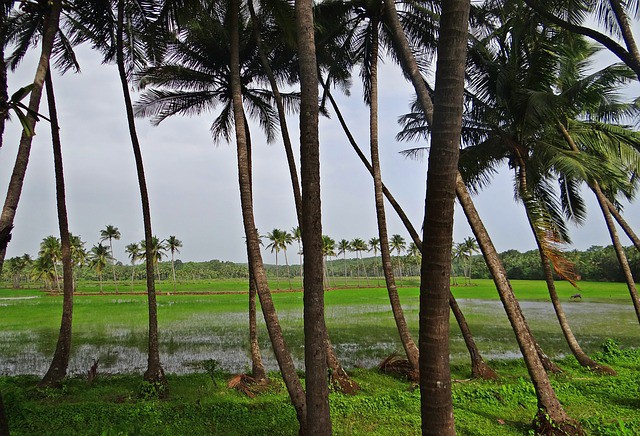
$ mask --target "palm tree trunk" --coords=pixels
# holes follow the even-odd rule
[[[276,359],[278,363],[300,425],[300,433],[307,434],[307,416],[305,395],[290,354],[286,346],[268,285],[260,252],[260,246],[254,220],[250,175],[247,157],[247,146],[243,112],[240,79],[239,40],[239,0],[231,0],[230,7],[231,26],[230,33],[230,75],[237,146],[238,172],[242,214],[249,255],[249,261],[252,267],[258,295]]]
[[[5,56],[5,51],[4,49],[6,42],[5,32],[3,28],[0,28],[0,149],[2,148],[3,140],[3,136],[5,128],[5,124],[8,117],[8,97],[7,70],[6,64],[4,60]],[[2,16],[2,23],[6,23],[6,16]]]
[[[420,358],[420,379],[422,427],[422,434],[455,435],[449,361],[449,340],[450,290],[449,285],[456,178],[458,162],[462,118],[468,20],[470,7],[470,0],[453,0],[448,2],[443,2],[440,23],[440,33],[437,50],[438,56],[436,72],[435,98],[425,204],[425,216],[423,228],[423,255],[421,271],[420,298],[420,330],[419,334]]]
[[[109,239],[110,247],[110,251],[112,266],[112,271],[115,288],[115,293],[117,294],[119,293],[118,286],[116,278],[115,265],[115,259],[113,253],[112,243],[112,239],[110,237]]]
[[[99,273],[99,289],[100,289],[99,293],[101,294],[105,293],[103,291],[102,276],[102,273]]]
[[[300,187],[293,149],[286,121],[286,113],[284,105],[275,76],[265,53],[260,35],[260,24],[257,18],[253,5],[253,0],[247,2],[251,17],[251,19],[254,23],[253,32],[261,64],[266,74],[273,92],[278,114],[282,138],[284,146],[291,178],[294,199],[298,221],[299,225],[302,221],[302,204]]]
[[[67,214],[62,154],[59,132],[59,126],[52,80],[48,70],[45,81],[51,127],[56,185],[56,197],[59,228],[60,234],[63,271],[63,284],[64,288],[61,324],[55,352],[51,363],[47,372],[39,383],[39,387],[58,385],[66,376],[71,350],[73,303],[73,274],[68,221]]]
[[[545,252],[529,209],[526,207],[527,201],[523,201],[526,210],[527,218],[538,248],[545,280],[552,304],[560,325],[563,334],[572,353],[581,366],[603,374],[616,375],[616,372],[611,368],[605,365],[601,365],[591,359],[582,349],[573,333],[563,308],[560,302],[556,289],[552,271],[549,260]],[[521,196],[524,200],[528,195],[525,169],[521,167],[518,173],[520,181]]]
[[[456,183],[456,194],[480,248],[486,263],[492,276],[505,311],[513,329],[535,390],[538,402],[538,410],[534,423],[536,429],[549,431],[555,425],[558,431],[566,430],[568,434],[581,434],[581,429],[578,423],[568,416],[556,396],[542,362],[536,341],[530,331],[518,302],[513,292],[505,270],[468,192],[458,172]]]
[[[172,249],[171,254],[171,264],[172,270],[173,284],[173,288],[174,294],[176,291],[176,277],[175,272],[174,257],[174,253]]]
[[[266,381],[267,377],[263,362],[261,357],[261,353],[258,338],[256,308],[256,285],[251,263],[249,263],[249,325],[250,347],[252,366],[252,377],[259,383]]]
[[[287,275],[289,286],[289,290],[293,289],[292,288],[291,278],[290,274],[290,270],[287,257],[286,248],[282,251],[284,251],[285,260],[287,271]]]
[[[612,203],[605,197],[606,203],[610,212],[621,227],[633,243],[637,250],[640,251],[640,239]]]
[[[59,24],[59,20],[62,7],[61,0],[53,0],[48,3],[50,7],[44,22],[41,53],[34,79],[28,106],[30,111],[27,115],[27,119],[32,131],[35,131],[37,119],[30,113],[37,113],[39,109],[44,81],[48,68],[55,37]],[[2,211],[0,215],[0,235],[10,232],[12,227],[19,201],[28,164],[33,136],[29,136],[23,130],[14,166]],[[0,273],[2,272],[4,260],[6,255],[6,246],[0,248]]]
[[[332,95],[324,83],[323,84],[327,95],[343,129],[352,147],[372,176],[373,176],[373,168],[356,142],[348,127],[344,118]],[[382,191],[386,198],[392,206],[405,227],[409,233],[413,241],[422,253],[422,242],[415,229],[403,209],[383,183],[382,184]],[[472,367],[478,367],[482,366],[480,359],[483,360],[481,354],[474,341],[467,323],[462,312],[458,308],[458,316],[455,316],[465,340],[465,345],[475,347],[468,350],[471,356],[479,360],[472,361]],[[450,292],[450,305],[453,311],[453,306],[458,304]],[[550,365],[554,366],[552,362],[547,358]]]
[[[276,265],[276,290],[279,290],[279,278],[278,259],[278,251],[277,249],[275,253]]]
[[[588,185],[595,194],[604,217],[617,257],[625,278],[638,320],[640,323],[640,300],[631,270],[612,218],[611,209],[615,209],[603,193],[597,181],[594,181]],[[573,151],[579,152],[579,149],[562,123],[558,126],[563,136]]]
[[[302,203],[302,220],[301,225],[303,246],[305,251],[304,304],[305,362],[308,433],[314,435],[332,435],[328,396],[326,354],[326,341],[327,335],[324,317],[324,289],[322,285],[323,245],[321,215],[319,143],[318,134],[318,81],[314,33],[313,4],[312,0],[295,0],[295,8],[301,95],[300,122],[300,140]]]
[[[470,354],[472,365],[472,378],[479,378],[487,380],[492,379],[497,379],[498,377],[495,371],[488,365],[486,363],[480,354],[476,345],[465,318],[456,301],[454,298],[450,298],[450,307],[460,327],[465,343]]]
[[[146,276],[147,286],[149,323],[148,342],[148,365],[144,375],[144,380],[154,384],[159,383],[166,386],[167,382],[160,362],[158,332],[157,306],[154,273],[154,255],[152,251],[152,232],[150,206],[141,150],[136,130],[132,105],[124,62],[123,40],[124,24],[124,0],[119,0],[117,6],[116,54],[118,71],[125,103],[129,132],[134,154],[141,199],[145,239]]]
[[[384,276],[393,314],[402,344],[408,359],[414,371],[419,372],[419,351],[410,334],[398,294],[392,267],[382,189],[382,181],[379,156],[378,137],[378,76],[377,72],[378,62],[378,32],[379,23],[377,19],[372,19],[370,24],[372,31],[372,46],[370,70],[370,123],[369,127],[371,160],[373,175],[376,213]]]
[[[135,269],[135,265],[133,264],[132,265],[131,285],[131,292],[133,292],[134,278]]]
[[[598,202],[604,216],[611,239],[622,270],[625,278],[638,320],[640,323],[640,300],[627,258],[621,243],[609,208],[606,202],[606,198],[602,192],[596,181],[591,186],[591,187],[598,200]]]
[[[625,42],[626,47],[633,58],[640,61],[640,52],[637,46],[628,17],[620,0],[609,0],[616,20],[620,28],[620,32]]]

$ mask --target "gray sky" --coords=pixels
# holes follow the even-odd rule
[[[100,230],[108,224],[118,226],[123,238],[113,243],[116,258],[126,263],[124,245],[144,239],[138,186],[116,67],[102,65],[86,47],[77,50],[83,73],[54,76],[61,129],[70,229],[85,241],[87,249],[98,242]],[[175,117],[154,128],[145,118],[137,121],[150,196],[154,234],[163,239],[175,234],[184,243],[179,259],[198,261],[215,259],[246,262],[237,177],[235,144],[214,145],[209,132],[213,114],[190,118]],[[348,144],[335,116],[320,123],[323,230],[335,240],[377,237],[372,180]],[[408,111],[413,89],[400,75],[397,67],[387,64],[380,71],[380,142],[383,180],[404,208],[416,228],[420,229],[423,216],[427,162],[407,160],[397,152],[417,143],[397,143],[394,138],[399,129],[397,118]],[[38,126],[7,257],[37,253],[40,241],[49,234],[58,235],[51,144],[48,124],[42,121]],[[268,146],[258,129],[253,128],[256,226],[263,235],[275,228],[290,229],[295,226],[295,213],[285,155],[280,139]],[[535,248],[521,205],[513,202],[513,177],[505,168],[495,179],[492,185],[474,199],[499,252],[509,249],[527,250]],[[571,226],[572,248],[584,249],[590,246],[611,244],[603,219],[591,192],[585,192],[589,210],[587,223],[579,228]],[[351,97],[339,97],[343,113],[361,147],[368,151],[368,110],[362,102],[360,85],[355,79]],[[16,120],[8,124],[0,154],[0,195],[4,199],[19,140],[19,124]],[[33,80],[35,65],[32,55],[10,79],[10,93]],[[458,242],[471,234],[461,211],[457,205],[454,240]],[[387,204],[389,234],[398,233],[409,239],[407,232]],[[634,228],[640,229],[640,206],[636,203],[625,206],[625,216]],[[298,143],[297,118],[290,118],[291,139]],[[274,263],[274,254],[265,253],[265,262]],[[627,92],[631,98],[639,94],[637,86]],[[46,102],[44,98],[40,111],[46,114]]]

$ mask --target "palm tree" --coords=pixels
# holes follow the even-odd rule
[[[121,234],[118,228],[111,225],[107,225],[104,230],[100,230],[100,242],[109,241],[109,245],[112,262],[112,268],[113,278],[115,286],[115,292],[118,293],[118,288],[115,270],[115,258],[113,253],[113,249],[112,240],[120,240]]]
[[[402,236],[398,234],[393,234],[390,243],[391,249],[396,251],[397,258],[398,262],[399,273],[401,281],[403,280],[402,267],[402,262],[400,258],[401,252],[406,249],[406,241]]]
[[[456,181],[456,194],[464,210],[475,236],[479,243],[486,261],[491,271],[503,304],[513,327],[535,388],[538,399],[538,410],[535,423],[535,428],[549,428],[552,422],[555,427],[569,431],[581,431],[579,425],[567,415],[557,398],[542,364],[538,350],[507,279],[506,274],[488,235],[469,196],[461,176],[458,173]],[[387,7],[390,12],[387,23],[391,28],[395,44],[400,48],[404,71],[409,76],[418,96],[419,105],[429,126],[433,128],[433,120],[434,108],[427,88],[398,21],[393,0],[384,0]],[[423,254],[428,250],[426,244],[423,248]],[[425,264],[425,256],[423,255],[423,271]]]
[[[468,283],[465,283],[471,285],[471,268],[472,258],[473,254],[479,252],[479,248],[475,239],[471,237],[466,237],[461,244],[461,253],[466,261],[465,272],[465,282],[468,280]]]
[[[180,254],[179,248],[183,247],[182,246],[182,242],[174,236],[169,236],[169,238],[165,240],[166,244],[165,247],[170,251],[171,255],[172,274],[173,280],[173,288],[174,294],[176,291],[176,281],[174,261],[174,256],[176,252]]]
[[[56,274],[53,263],[50,257],[46,256],[39,256],[31,265],[31,274],[34,279],[39,280],[43,280],[45,290],[46,289],[51,289]]]
[[[42,3],[46,8],[42,34],[41,53],[30,94],[26,124],[28,128],[23,130],[13,171],[9,183],[7,193],[0,217],[0,235],[9,234],[12,228],[21,193],[29,158],[33,135],[35,128],[40,102],[46,74],[47,73],[56,35],[58,31],[62,4],[62,0],[53,0],[49,2]],[[6,244],[0,247],[0,274],[6,253]],[[30,45],[31,35],[28,35],[29,41],[26,46]],[[8,242],[9,238],[4,241]]]
[[[104,270],[111,260],[110,250],[105,246],[100,243],[98,245],[94,245],[90,251],[88,256],[89,258],[89,266],[95,270],[99,277],[100,294],[103,294],[103,281],[102,279]]]
[[[361,256],[361,252],[367,250],[367,246],[365,241],[359,238],[354,238],[350,243],[352,252],[353,250],[356,254],[356,258],[360,260],[358,264],[358,287],[360,287],[361,268],[360,270],[361,265],[364,266],[363,261]],[[365,277],[366,275],[366,267],[365,269]],[[368,276],[367,278],[367,286],[368,284]]]
[[[292,236],[298,243],[299,266],[300,270],[300,283],[302,288],[303,280],[303,262],[302,258],[303,254],[302,243],[302,235],[301,231],[300,226],[295,226],[297,227],[292,228],[291,232]]]
[[[334,239],[327,235],[322,235],[322,243],[323,265],[323,275],[325,286],[325,288],[329,288],[331,285],[329,277],[327,262],[329,257],[336,256],[335,247],[336,247],[336,243]]]
[[[140,244],[136,243],[130,243],[125,247],[125,251],[128,255],[131,262],[132,267],[131,284],[131,291],[133,291],[133,287],[135,268],[135,262],[142,257],[142,253]]]
[[[350,249],[350,243],[347,239],[343,239],[338,242],[338,250],[337,254],[339,255],[342,254],[343,258],[344,272],[344,276],[345,288],[347,285],[347,271],[346,252],[351,250]]]
[[[50,261],[54,271],[54,279],[57,290],[60,292],[59,275],[56,267],[57,263],[61,258],[61,248],[60,239],[54,236],[49,236],[44,238],[40,245],[40,249],[38,255],[42,258],[46,258]]]
[[[159,263],[166,254],[166,250],[167,248],[160,239],[156,236],[152,236],[151,241],[149,248],[147,248],[146,240],[142,240],[139,244],[143,252],[147,253],[147,251],[151,254],[152,264],[152,275],[154,270],[158,281],[160,280]]]
[[[374,261],[377,257],[377,253],[380,248],[380,239],[375,237],[373,237],[369,239],[368,243],[369,247],[369,251],[373,251],[374,253]],[[379,275],[378,271],[377,264],[375,264],[375,271],[376,277],[377,279]]]
[[[422,255],[420,249],[415,242],[411,242],[409,246],[408,251],[409,257],[414,259],[416,263],[416,267],[418,268],[416,275],[420,276],[419,275],[419,268],[421,261]]]
[[[143,35],[151,34],[150,19],[156,12],[156,2],[144,2],[121,0],[93,0],[89,2],[79,2],[74,9],[78,23],[82,23],[81,27],[76,29],[76,42],[90,41],[93,47],[102,53],[104,63],[116,63],[124,99],[127,120],[134,156],[140,192],[145,236],[149,325],[148,365],[144,375],[144,380],[159,386],[167,383],[160,361],[159,352],[157,308],[153,267],[151,214],[141,149],[136,129],[132,103],[129,88],[129,80],[135,68],[144,65],[149,54],[141,50]]]
[[[265,247],[271,250],[271,254],[275,252],[276,270],[276,289],[279,289],[279,285],[278,254],[282,247],[284,239],[284,232],[279,229],[273,229],[273,232],[267,233],[266,237],[272,242]]]

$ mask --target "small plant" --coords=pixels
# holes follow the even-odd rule
[[[167,385],[160,382],[150,383],[152,382],[143,381],[140,387],[140,395],[143,400],[154,400],[163,397],[167,394]]]
[[[619,354],[620,354],[620,348],[618,343],[614,340],[610,338],[609,337],[601,346],[602,350],[604,354],[611,356],[615,356]]]
[[[203,361],[202,362],[202,366],[209,375],[211,378],[213,383],[217,388],[217,382],[215,377],[216,373],[220,366],[218,361],[214,359],[207,359]]]

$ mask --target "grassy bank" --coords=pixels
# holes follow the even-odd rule
[[[60,390],[39,390],[35,388],[36,377],[0,377],[1,386],[13,435],[99,434],[106,435],[166,435],[189,434],[267,435],[295,435],[297,428],[294,410],[290,405],[281,379],[272,373],[272,385],[253,399],[226,387],[230,374],[217,372],[212,374],[202,373],[169,377],[170,387],[164,399],[153,398],[139,376],[100,376],[89,386],[82,377],[69,379]],[[597,357],[613,366],[620,374],[615,377],[596,376],[579,368],[568,359],[561,362],[566,373],[553,378],[553,384],[560,399],[568,411],[592,435],[631,435],[640,433],[640,407],[639,350],[621,350],[611,346]],[[453,396],[458,433],[462,435],[520,435],[528,433],[528,427],[536,408],[536,398],[520,360],[494,363],[502,377],[497,381],[464,380],[466,369],[453,367]],[[419,404],[419,391],[406,382],[371,370],[353,370],[353,375],[363,390],[353,397],[332,392],[330,400],[335,435],[404,435],[419,434],[420,423]]]

